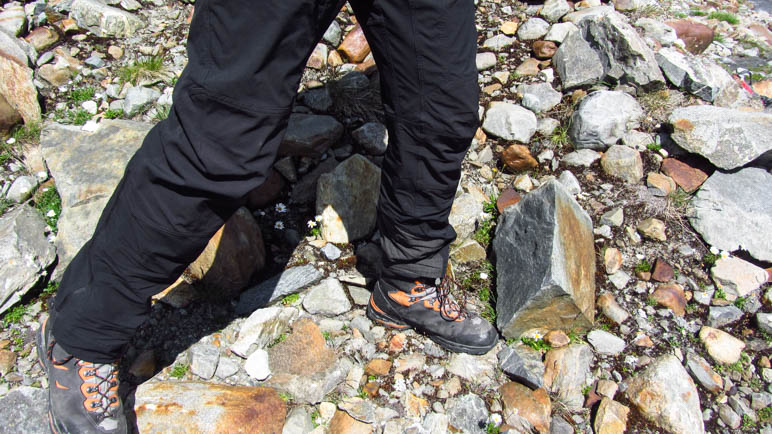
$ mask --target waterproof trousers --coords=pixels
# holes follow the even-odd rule
[[[150,297],[170,285],[201,252],[214,232],[243,204],[245,195],[265,181],[284,135],[306,60],[344,3],[340,0],[197,0],[188,40],[189,62],[176,85],[169,118],[154,126],[128,165],[124,175],[101,217],[95,232],[65,271],[54,306],[57,312],[52,331],[59,344],[78,358],[101,363],[114,361],[150,311]],[[475,65],[476,35],[473,0],[349,0],[367,38],[379,70],[389,143],[383,162],[377,222],[384,254],[384,273],[407,278],[442,277],[448,256],[448,246],[457,236],[447,221],[461,172],[460,165],[478,125],[478,90]]]

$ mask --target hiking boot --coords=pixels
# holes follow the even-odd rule
[[[37,345],[38,356],[48,377],[49,387],[49,423],[53,433],[99,433],[120,434],[127,433],[127,423],[118,394],[118,372],[115,366],[110,364],[91,363],[74,357],[57,344],[50,330],[51,321],[47,319],[40,328]]]
[[[495,346],[498,340],[498,333],[490,323],[479,316],[465,311],[451,298],[449,288],[451,280],[447,277],[432,285],[420,281],[410,282],[380,278],[376,283],[367,308],[367,317],[383,325],[398,329],[412,328],[428,337],[443,347],[454,352],[461,352],[480,355],[486,353]]]

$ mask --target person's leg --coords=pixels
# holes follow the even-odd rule
[[[476,39],[473,2],[469,0],[350,0],[372,49],[381,79],[383,100],[389,137],[389,145],[383,162],[377,221],[385,258],[383,274],[377,283],[368,310],[370,317],[386,325],[417,328],[450,350],[478,353],[488,351],[498,339],[494,328],[479,317],[462,313],[447,295],[448,283],[438,284],[433,281],[444,276],[448,258],[448,247],[457,235],[447,221],[461,174],[461,163],[479,124],[477,72],[475,67]]]
[[[273,163],[284,132],[306,59],[340,8],[341,0],[289,0],[260,4],[245,0],[198,0],[188,39],[189,62],[174,90],[174,102],[168,119],[154,126],[127,167],[124,177],[110,200],[90,241],[83,247],[64,274],[50,319],[41,332],[41,356],[49,374],[51,410],[54,426],[66,432],[125,432],[118,414],[113,363],[149,312],[149,298],[171,284],[204,247],[212,235],[242,203],[245,194],[261,184]],[[88,386],[87,382],[98,382],[100,386]],[[89,375],[100,371],[100,378]]]

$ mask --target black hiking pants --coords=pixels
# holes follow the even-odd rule
[[[340,0],[279,0],[264,2],[241,0],[197,0],[188,40],[189,63],[176,85],[170,117],[154,127],[128,165],[123,178],[103,212],[95,232],[66,270],[55,302],[56,316],[52,330],[58,342],[76,357],[93,362],[113,362],[149,313],[151,296],[168,287],[201,252],[214,232],[243,204],[245,195],[263,183],[273,164],[286,127],[307,58],[344,3]],[[377,223],[385,256],[384,273],[407,278],[443,276],[449,246],[456,235],[447,220],[460,176],[460,165],[478,125],[478,91],[475,66],[476,38],[473,0],[349,0],[370,44],[379,71],[390,142],[383,163]]]

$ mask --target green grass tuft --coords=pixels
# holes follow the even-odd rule
[[[139,81],[161,71],[163,67],[163,59],[159,56],[153,56],[141,59],[127,66],[122,67],[118,70],[117,74],[120,79],[121,83],[130,83],[133,85],[137,85]]]
[[[55,186],[51,186],[38,192],[34,200],[36,208],[51,229],[54,234],[58,234],[58,222],[61,212],[61,199]],[[53,215],[47,215],[53,210]]]
[[[708,19],[714,19],[726,22],[732,25],[736,25],[739,24],[739,19],[733,14],[728,12],[722,11],[715,11],[708,14]]]
[[[29,309],[29,305],[18,305],[6,313],[2,320],[4,328],[7,328],[11,325],[20,323],[25,315]]]
[[[177,363],[171,370],[169,374],[170,377],[180,379],[184,377],[190,367],[186,364],[181,364]]]

